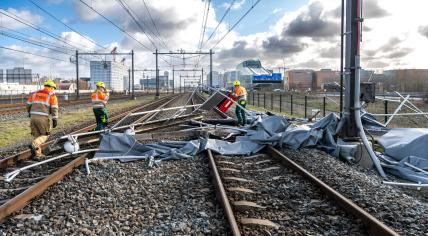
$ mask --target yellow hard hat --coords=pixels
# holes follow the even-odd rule
[[[56,85],[54,81],[50,80],[48,80],[44,82],[44,86],[47,86],[52,87],[56,89]]]
[[[240,81],[237,80],[233,82],[234,86],[236,86],[240,85]]]
[[[98,82],[97,81],[96,86],[105,88],[105,86],[104,82]]]

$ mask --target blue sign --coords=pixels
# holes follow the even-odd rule
[[[282,81],[282,74],[280,73],[272,73],[271,75],[267,74],[261,75],[253,75],[252,82],[255,83],[281,83]]]

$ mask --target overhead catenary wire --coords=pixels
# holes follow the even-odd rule
[[[10,48],[8,47],[0,46],[1,49],[5,49],[8,50],[22,53],[36,56],[45,58],[55,60],[64,62],[68,62],[68,61],[57,58],[52,57],[38,54],[30,52],[24,51],[17,49]]]
[[[7,31],[4,30],[2,31],[11,35],[14,35],[15,37],[24,38],[26,37],[27,40],[29,40],[40,43],[41,44],[56,48],[64,50],[71,51],[75,50],[75,48],[67,47],[63,45],[58,45],[57,43],[50,41],[40,39],[38,40],[34,39],[33,36],[17,31],[9,28],[8,27],[0,26],[0,28],[6,29]],[[9,31],[11,32],[8,32]]]
[[[217,42],[211,49],[212,50],[217,47],[220,42],[238,25],[255,7],[261,0],[257,0],[244,14],[245,15],[242,15],[234,25],[224,34],[222,38],[220,38]]]
[[[96,13],[104,19],[114,26],[122,32],[126,34],[129,37],[135,41],[147,50],[152,51],[151,49],[140,41],[138,40],[122,28],[106,17],[91,6],[88,5],[85,1],[81,0],[79,0],[80,2],[90,9]]]
[[[67,55],[71,56],[73,54],[68,53],[68,52],[53,48],[43,45],[43,43],[39,42],[34,40],[28,39],[23,38],[17,35],[10,34],[4,31],[0,31],[0,35],[1,35],[14,39],[31,44],[37,46],[53,51]]]
[[[30,27],[37,31],[46,35],[47,35],[52,38],[68,45],[72,47],[73,48],[79,49],[79,47],[75,46],[78,44],[74,45],[70,44],[67,40],[63,39],[59,36],[51,32],[50,31],[40,27],[38,27],[26,21],[12,13],[3,11],[0,11],[0,14],[4,15],[21,23]]]
[[[168,51],[170,51],[169,47],[167,45],[160,34],[158,28],[155,23],[151,14],[145,1],[146,0],[142,0],[146,10],[153,25],[159,37],[158,38],[163,44]]]
[[[27,0],[31,3],[51,17],[68,28],[69,29],[78,34],[95,45],[96,45],[101,48],[107,49],[107,48],[97,43],[97,42],[90,38],[82,34],[78,31],[72,28],[67,24],[62,21],[42,7],[33,1],[31,0]]]
[[[226,16],[230,11],[236,0],[232,0],[232,1],[227,9],[220,20],[217,25],[211,33],[209,37],[207,39],[202,45],[202,47],[203,47],[205,43],[209,42],[214,35],[218,28],[221,24],[225,18]]]
[[[128,7],[122,0],[116,0],[119,4],[131,18],[135,23],[141,30],[147,38],[154,48],[155,49],[157,49],[157,47],[156,45],[146,32],[139,22]]]
[[[114,26],[118,29],[136,42],[147,50],[149,51],[153,51],[150,48],[137,39],[121,27],[119,26],[111,20],[102,14],[91,6],[88,5],[85,1],[81,0],[79,0],[80,2],[93,11],[108,22]],[[161,56],[160,58],[168,64],[169,64],[169,62],[163,58]]]

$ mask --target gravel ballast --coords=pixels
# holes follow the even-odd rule
[[[404,189],[383,184],[381,178],[372,170],[366,170],[358,166],[352,166],[341,161],[321,151],[314,149],[304,149],[295,151],[286,148],[283,153],[301,165],[320,179],[351,200],[401,235],[428,235],[428,203],[420,197],[412,196],[412,194],[407,194]]]
[[[210,182],[208,166],[206,159],[195,157],[194,159],[162,162],[161,166],[156,168],[149,168],[146,161],[123,163],[108,161],[97,164],[91,164],[91,175],[87,178],[83,168],[73,173],[22,210],[6,221],[0,226],[1,231],[6,234],[47,234],[124,235],[136,234],[155,235],[187,234],[191,233],[202,234],[225,234],[227,230],[227,223],[224,218],[222,209],[216,204],[214,191]],[[31,219],[21,219],[27,214],[41,218],[37,220]]]

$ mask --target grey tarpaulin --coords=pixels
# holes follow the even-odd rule
[[[387,165],[384,165],[387,171],[403,178],[417,182],[428,183],[428,174],[422,172],[428,171],[428,129],[418,128],[395,128],[390,130],[378,140],[379,144],[384,148],[384,154],[386,158]],[[422,169],[421,171],[411,167],[409,165]]]
[[[94,157],[99,159],[107,157],[116,157],[123,161],[127,161],[152,157],[159,157],[162,159],[178,159],[191,157],[197,153],[199,149],[199,141],[197,140],[186,142],[175,141],[161,142],[154,144],[141,144],[131,136],[124,133],[108,133],[102,135],[102,137],[99,149]],[[129,157],[135,157],[135,159],[129,159]]]
[[[102,135],[99,151],[95,154],[94,158],[98,159],[115,157],[122,161],[129,161],[154,157],[160,158],[162,160],[179,159],[192,157],[199,152],[209,149],[222,155],[248,155],[259,152],[264,146],[248,140],[235,142],[233,143],[225,141],[213,139],[204,139],[188,141],[164,141],[153,144],[141,144],[132,136],[122,133],[108,133]]]

